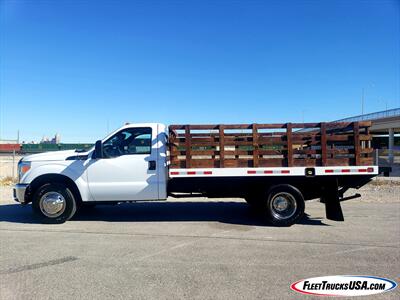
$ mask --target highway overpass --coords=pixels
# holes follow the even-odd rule
[[[370,120],[372,123],[370,130],[373,136],[387,136],[388,140],[388,159],[390,164],[393,164],[394,160],[394,139],[396,135],[400,134],[400,108],[393,109],[372,113],[351,117],[343,119],[336,121],[365,121]]]

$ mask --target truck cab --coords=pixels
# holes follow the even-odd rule
[[[96,142],[96,146],[86,152],[78,152],[73,150],[43,153],[26,156],[18,164],[19,181],[14,190],[14,199],[21,203],[37,202],[36,212],[48,220],[63,221],[69,218],[65,212],[67,204],[67,198],[73,197],[77,206],[92,202],[139,201],[167,199],[167,129],[165,125],[157,123],[144,123],[140,124],[127,124],[107,136],[102,140]],[[46,186],[45,193],[41,193],[42,187]],[[40,195],[40,199],[36,201]]]

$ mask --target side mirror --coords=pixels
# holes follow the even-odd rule
[[[95,145],[94,156],[93,158],[98,159],[103,158],[103,145],[101,140],[97,140],[99,141],[96,141]]]

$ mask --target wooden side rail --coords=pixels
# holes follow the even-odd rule
[[[337,122],[323,123],[296,123],[274,124],[230,124],[208,125],[170,125],[169,130],[169,160],[172,168],[209,168],[244,167],[285,167],[308,166],[332,166],[339,165],[344,166],[369,165],[373,163],[371,144],[371,137],[369,133],[370,122]]]

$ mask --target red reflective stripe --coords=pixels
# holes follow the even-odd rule
[[[374,172],[374,168],[367,168],[367,172]]]
[[[194,175],[197,173],[194,171],[189,171],[188,170],[187,175]]]
[[[179,175],[179,172],[173,172],[175,171],[169,173],[172,175]]]
[[[349,173],[350,171],[350,169],[342,169],[341,172],[344,173]]]
[[[367,172],[367,169],[359,169],[358,172]]]
[[[247,173],[250,174],[256,174],[256,171],[252,170],[248,170]]]
[[[332,169],[327,169],[326,168],[325,173],[334,173],[334,170]]]
[[[281,170],[281,173],[284,174],[289,174],[290,172],[290,170]]]
[[[271,170],[264,170],[264,174],[273,174],[273,171]]]
[[[206,175],[211,175],[212,173],[212,171],[204,171],[203,174]]]

